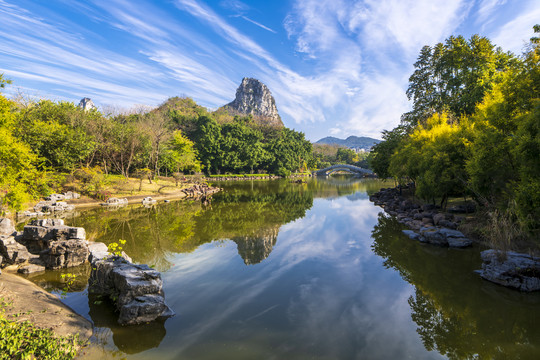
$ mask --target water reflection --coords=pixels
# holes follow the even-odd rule
[[[373,251],[385,259],[384,266],[397,270],[404,279],[415,286],[415,292],[408,300],[411,311],[411,318],[417,325],[417,331],[426,349],[430,351],[435,350],[451,359],[496,359],[501,358],[524,359],[534,359],[540,352],[540,327],[538,327],[540,298],[540,294],[524,294],[483,281],[472,271],[480,267],[478,250],[460,250],[435,247],[411,241],[401,233],[402,226],[393,219],[380,214],[378,223],[373,230]]]
[[[156,321],[146,324],[130,326],[122,326],[117,323],[118,316],[114,311],[114,306],[110,302],[90,293],[88,297],[89,315],[94,324],[94,333],[95,341],[100,344],[106,344],[111,337],[115,346],[124,353],[129,354],[134,354],[158,347],[166,335],[165,321]]]
[[[276,242],[280,227],[304,216],[313,205],[313,198],[335,198],[346,195],[357,200],[367,199],[366,193],[375,191],[380,187],[380,183],[354,178],[330,177],[326,179],[313,179],[303,184],[293,184],[286,180],[278,181],[228,182],[219,183],[227,189],[215,195],[211,206],[204,207],[198,202],[176,202],[145,208],[141,206],[132,206],[121,209],[96,209],[87,211],[81,216],[69,219],[66,223],[73,226],[81,226],[85,228],[89,239],[109,243],[122,239],[127,241],[123,248],[135,261],[151,265],[160,271],[171,269],[174,253],[190,253],[203,244],[218,240],[232,240],[237,244],[238,252],[246,265],[258,264],[269,256]]]

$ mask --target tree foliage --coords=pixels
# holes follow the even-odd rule
[[[540,151],[540,39],[533,37],[523,56],[517,57],[494,46],[488,39],[475,35],[468,41],[461,37],[450,37],[445,42],[422,48],[406,94],[413,102],[413,110],[402,116],[402,125],[383,134],[384,141],[375,146],[370,161],[373,168],[381,177],[393,176],[404,181],[413,181],[416,185],[416,194],[429,201],[437,199],[442,203],[450,195],[470,195],[489,211],[506,214],[534,238],[539,236],[540,228]],[[534,31],[540,33],[540,26],[536,25]]]

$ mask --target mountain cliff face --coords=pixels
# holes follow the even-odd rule
[[[236,92],[236,99],[223,107],[237,113],[245,115],[251,114],[259,122],[275,126],[283,126],[283,123],[279,114],[273,97],[268,87],[258,80],[251,78],[244,78],[241,83]]]

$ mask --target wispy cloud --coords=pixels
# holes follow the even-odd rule
[[[264,25],[249,18],[245,16],[242,16],[240,17],[247,21],[258,26],[263,29],[273,33],[277,33],[276,31]]]

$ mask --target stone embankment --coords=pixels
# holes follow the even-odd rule
[[[435,205],[425,204],[421,206],[401,196],[399,190],[395,188],[382,189],[377,193],[370,196],[370,201],[382,207],[388,214],[396,217],[399,222],[404,224],[412,230],[404,230],[403,232],[412,239],[436,245],[461,248],[471,246],[473,242],[465,236],[462,232],[456,230],[463,218],[458,215],[439,213]]]
[[[505,253],[491,249],[482,252],[481,255],[483,262],[482,269],[476,271],[482,278],[501,285],[527,292],[537,291],[540,290],[540,258],[531,256],[527,254],[523,254],[512,252]]]
[[[77,199],[81,198],[79,193],[69,191],[62,194],[52,194],[44,198],[44,200],[39,202],[33,207],[33,211],[25,210],[16,214],[18,218],[44,216],[53,213],[63,212],[68,211],[73,211],[75,208],[75,206],[66,202],[68,200]]]
[[[188,198],[197,198],[206,197],[215,193],[221,190],[220,188],[214,187],[210,187],[209,185],[205,184],[196,184],[192,186],[181,190],[184,194],[185,193]]]
[[[155,320],[167,318],[175,314],[165,303],[161,277],[160,273],[145,265],[136,265],[123,251],[121,256],[109,254],[106,244],[87,241],[85,229],[80,227],[67,227],[61,219],[46,219],[34,220],[24,227],[23,232],[17,232],[10,219],[0,217],[0,268],[9,267],[12,271],[16,270],[25,274],[53,269],[62,269],[81,265],[90,261],[92,266],[89,282],[89,291],[107,296],[113,300],[120,314],[118,322],[123,325],[140,324]]]
[[[475,211],[474,204],[461,205],[448,209],[446,214],[439,212],[435,206],[427,204],[421,206],[412,202],[401,195],[399,190],[395,188],[383,189],[370,196],[370,200],[384,209],[388,214],[396,217],[399,222],[407,226],[412,230],[403,230],[404,234],[414,240],[441,246],[456,247],[460,248],[470,246],[473,242],[457,229],[463,217],[455,213],[469,213]],[[529,292],[540,290],[540,258],[514,252],[505,252],[492,249],[481,252],[482,263],[482,269],[476,271],[482,278],[501,285],[522,291]]]

